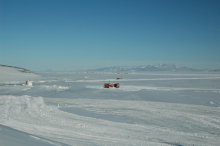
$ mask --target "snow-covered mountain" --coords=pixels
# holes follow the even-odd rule
[[[130,71],[134,70],[134,67],[124,66],[114,66],[112,67],[105,67],[92,70],[93,71],[108,72],[113,72],[126,71]]]
[[[31,80],[36,78],[40,77],[40,76],[33,72],[29,70],[23,68],[11,66],[3,65],[0,64],[0,82],[17,81],[23,81],[31,79]]]
[[[153,71],[176,71],[174,72],[183,71],[199,71],[201,70],[191,69],[193,68],[188,68],[183,66],[179,66],[172,64],[160,64],[162,63],[154,65],[141,66],[135,67],[121,66],[107,67],[96,69],[94,71],[111,72],[136,72]]]
[[[85,69],[81,70],[67,69],[48,69],[44,71],[49,72],[81,72],[79,71],[88,72],[156,72],[161,71],[178,72],[196,72],[200,71],[207,72],[220,72],[220,69],[210,70],[202,70],[190,68],[184,66],[172,64],[166,64],[160,63],[155,65],[137,66],[119,66],[105,67],[94,69]]]
[[[29,73],[34,73],[35,75],[35,73],[31,71],[24,68],[16,67],[12,66],[2,65],[0,63],[0,67],[3,67],[0,69],[9,68],[13,68],[18,71],[20,72]]]
[[[207,72],[220,72],[220,69],[214,69],[212,70],[207,70]]]

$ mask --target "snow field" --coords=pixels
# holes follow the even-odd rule
[[[0,86],[0,125],[9,127],[30,134],[30,137],[40,141],[46,141],[51,144],[56,145],[150,145],[154,146],[162,145],[171,146],[169,145],[188,146],[197,145],[204,146],[209,145],[214,146],[218,146],[220,142],[220,112],[218,107],[220,107],[220,87],[219,82],[220,78],[218,74],[134,74],[124,75],[122,80],[116,80],[116,77],[121,76],[113,73],[84,74],[68,73],[43,73],[41,78],[34,81],[33,86],[15,86],[11,85],[5,86]],[[120,82],[120,88],[103,89],[103,82]]]
[[[133,101],[99,100],[100,99],[82,99],[48,98],[24,96],[0,96],[1,100],[0,113],[1,115],[0,124],[11,127],[15,129],[63,143],[73,145],[73,144],[86,145],[164,145],[174,144],[185,145],[218,145],[220,141],[219,137],[220,133],[220,112],[218,108],[190,105],[153,102]],[[74,107],[105,115],[126,116],[137,120],[136,124],[132,124],[108,121],[101,118],[97,118],[87,117],[59,110],[59,107]],[[46,105],[45,102],[53,103],[58,105]]]
[[[167,87],[153,87],[141,86],[137,86],[125,85],[117,89],[115,88],[111,88],[110,87],[110,91],[119,91],[117,90],[121,91],[119,90],[124,91],[134,91],[147,90],[151,90],[166,91],[175,91],[188,90],[192,90],[198,92],[204,91],[208,92],[207,91],[216,93],[220,93],[220,89],[211,89],[205,88],[207,89],[199,88],[183,88]],[[103,86],[95,86],[87,85],[86,88],[99,89],[105,90],[109,90],[109,89],[104,89]]]

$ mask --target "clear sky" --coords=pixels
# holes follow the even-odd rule
[[[88,69],[111,66],[128,66],[151,65],[158,63],[172,63],[178,65],[183,65],[188,67],[204,69],[213,69],[220,68],[220,0],[0,0],[0,64],[22,67],[35,71],[42,71],[50,68],[65,69]]]

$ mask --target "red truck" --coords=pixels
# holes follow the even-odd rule
[[[108,83],[104,83],[104,88],[113,88],[111,87],[119,88],[120,86],[120,84],[118,83],[112,84]]]

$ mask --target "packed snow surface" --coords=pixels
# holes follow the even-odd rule
[[[191,146],[196,145],[205,146],[209,145],[214,146],[218,146],[220,142],[220,74],[186,73],[182,74],[178,73],[136,73],[119,75],[115,73],[38,73],[43,77],[33,80],[33,86],[9,85],[0,86],[0,142],[6,145],[30,145],[30,143],[37,145],[93,145],[91,146],[104,145],[120,145],[179,146]],[[120,88],[104,88],[103,85],[108,82],[113,83],[120,83]],[[119,76],[123,78],[122,80],[115,80]]]

